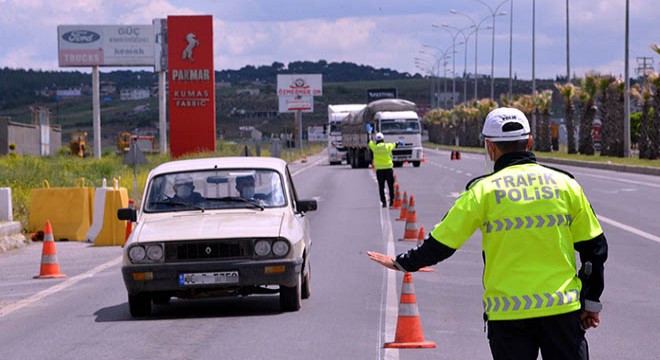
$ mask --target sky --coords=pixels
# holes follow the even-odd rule
[[[248,65],[270,65],[274,62],[310,61],[347,62],[412,73],[434,74],[474,72],[476,39],[477,73],[508,78],[510,63],[513,77],[520,79],[554,79],[556,75],[565,76],[569,65],[571,74],[580,77],[591,71],[623,77],[625,66],[625,0],[569,0],[569,61],[567,65],[566,1],[558,0],[203,0],[64,0],[0,0],[0,68],[90,71],[84,68],[59,68],[57,58],[57,25],[134,25],[151,24],[153,19],[176,15],[213,15],[215,70],[236,70]],[[629,57],[630,76],[635,76],[639,58],[649,58],[655,71],[660,71],[660,56],[651,50],[651,44],[660,44],[660,7],[657,0],[630,0]],[[443,62],[443,53],[451,57],[453,47],[455,57]],[[475,35],[473,24],[480,24]],[[464,35],[468,36],[466,50]],[[455,29],[465,29],[458,34]]]

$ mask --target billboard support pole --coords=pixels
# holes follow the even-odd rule
[[[167,154],[167,138],[168,140],[167,132],[166,113],[167,107],[166,84],[166,77],[167,71],[163,69],[158,73],[159,83],[159,91],[158,95],[159,107],[159,118],[160,150],[160,154]]]
[[[297,148],[301,150],[301,152],[303,148],[302,143],[303,139],[302,120],[302,112],[298,110],[298,111],[295,112],[297,128],[297,141]]]
[[[100,91],[100,83],[99,66],[92,66],[92,85],[93,117],[94,154],[95,159],[101,159],[101,136]]]

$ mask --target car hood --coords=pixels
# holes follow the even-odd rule
[[[141,242],[217,238],[266,237],[274,237],[281,236],[281,231],[284,212],[243,210],[228,212],[208,212],[182,213],[172,216],[171,212],[166,215],[160,214],[151,214],[142,217],[138,223],[133,238],[137,238]]]

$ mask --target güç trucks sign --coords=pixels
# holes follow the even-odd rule
[[[153,25],[58,25],[58,58],[60,67],[121,66],[154,66],[154,47],[155,43]]]

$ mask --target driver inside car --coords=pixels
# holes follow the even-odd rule
[[[262,203],[267,202],[270,197],[270,194],[255,193],[255,178],[251,175],[247,175],[245,176],[240,176],[236,178],[236,189],[239,193],[240,197],[249,200],[257,200]]]
[[[204,197],[198,192],[194,192],[194,188],[193,179],[191,175],[187,174],[177,174],[174,180],[173,188],[175,193],[174,197],[171,198],[171,201],[189,204],[197,204],[204,201]]]

